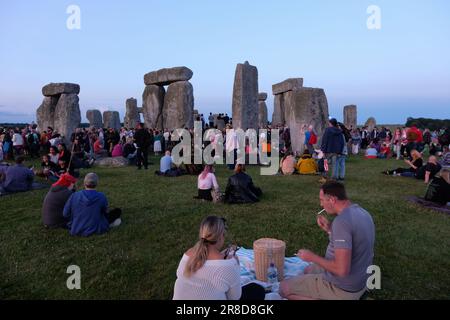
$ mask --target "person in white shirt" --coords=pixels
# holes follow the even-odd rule
[[[242,288],[240,282],[240,267],[238,259],[234,252],[227,255],[221,250],[225,241],[225,236],[227,228],[225,219],[217,216],[208,216],[202,222],[200,226],[199,239],[194,246],[184,253],[177,270],[177,279],[174,286],[173,300],[224,300],[255,299],[260,300],[264,299],[264,288],[254,283],[248,285]]]
[[[214,173],[214,167],[211,165],[205,165],[204,169],[198,177],[198,195],[195,199],[202,199],[212,201],[212,197],[211,193],[213,189],[217,192],[219,192],[219,186],[216,177]]]
[[[15,149],[16,155],[18,155],[22,154],[23,147],[24,141],[22,136],[19,131],[16,130],[13,135],[12,138],[13,148]]]

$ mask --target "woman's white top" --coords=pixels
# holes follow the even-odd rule
[[[22,135],[18,133],[14,133],[13,137],[12,138],[13,146],[22,146],[24,143]]]
[[[241,298],[240,269],[239,265],[235,258],[219,260],[207,260],[202,267],[188,278],[184,276],[184,271],[189,258],[185,253],[180,262],[176,273],[177,277],[176,283],[175,281],[173,300],[237,300]]]
[[[198,177],[198,189],[205,190],[211,189],[215,189],[218,190],[219,188],[219,186],[216,178],[214,174],[212,173],[208,173],[204,179],[201,179],[201,173]]]

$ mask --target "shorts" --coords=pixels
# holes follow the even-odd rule
[[[297,295],[314,299],[329,300],[359,300],[366,290],[365,288],[357,292],[348,292],[337,287],[324,279],[324,270],[316,265],[313,265],[313,269],[310,273],[285,280],[288,287],[288,293]]]

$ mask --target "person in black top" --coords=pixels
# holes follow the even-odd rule
[[[226,203],[253,203],[259,201],[258,197],[262,196],[262,192],[260,188],[254,186],[253,182],[251,177],[245,173],[245,166],[242,164],[237,164],[235,168],[235,174],[229,178],[225,193],[225,199],[224,199]]]
[[[399,175],[409,177],[414,177],[416,174],[418,169],[423,166],[423,161],[421,153],[414,149],[412,150],[411,151],[411,160],[407,159],[404,160],[407,165],[408,163],[409,168],[396,168],[398,169],[384,171],[383,173],[389,175]]]
[[[134,140],[137,146],[137,154],[136,163],[139,170],[141,169],[143,164],[145,169],[148,169],[148,149],[151,141],[151,137],[149,132],[145,129],[143,127],[142,123],[139,123],[136,130],[134,134]]]
[[[436,157],[434,156],[430,156],[428,160],[427,164],[419,168],[416,173],[416,178],[422,180],[428,185],[429,181],[433,179],[436,174],[440,171],[442,167],[441,166],[438,162]]]

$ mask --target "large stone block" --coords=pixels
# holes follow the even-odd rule
[[[258,101],[266,101],[268,96],[267,94],[268,93],[262,92],[258,94]]]
[[[258,71],[256,67],[251,65],[246,61],[244,64],[238,64],[236,68],[233,92],[232,110],[233,126],[235,129],[239,128],[246,130],[250,128],[257,129],[258,125]]]
[[[135,128],[138,122],[139,124],[140,120],[140,117],[137,105],[137,100],[133,98],[131,98],[126,100],[126,112],[124,120],[124,127],[129,128],[127,129]]]
[[[89,122],[91,127],[100,128],[104,127],[103,126],[103,121],[101,112],[98,110],[94,109],[92,110],[87,110],[86,114],[86,118],[87,118]]]
[[[38,128],[41,132],[46,131],[48,127],[54,127],[54,117],[56,106],[58,102],[58,97],[44,97],[43,101],[39,108],[37,109],[36,116],[37,120]]]
[[[187,81],[191,79],[194,73],[189,68],[182,66],[183,67],[166,68],[151,72],[144,75],[144,83],[147,85],[159,85],[161,86],[168,85],[174,82],[181,81]]]
[[[79,94],[80,90],[80,86],[78,84],[70,83],[52,83],[48,84],[42,88],[42,92],[44,96],[53,96],[63,94]]]
[[[179,128],[193,128],[193,111],[194,105],[193,86],[187,81],[179,81],[169,85],[164,99],[163,114],[163,128],[171,130]]]
[[[166,93],[164,87],[160,86],[152,85],[148,85],[145,89],[142,97],[143,101],[143,105],[142,110],[144,120],[146,128],[155,128],[159,130],[163,129],[163,114],[164,98]]]
[[[274,96],[274,111],[272,117],[272,127],[283,126],[284,126],[285,122],[285,113],[284,102],[284,98],[283,94],[278,94]]]
[[[374,129],[376,125],[376,121],[374,117],[370,117],[366,122],[365,125],[368,129],[369,132],[373,131],[373,129]]]
[[[103,113],[103,123],[105,128],[112,128],[116,130],[120,130],[121,126],[120,117],[119,112],[115,111],[106,111],[104,112]]]
[[[258,127],[260,128],[264,128],[267,126],[268,122],[267,106],[265,102],[263,101],[259,101],[258,105],[259,109],[258,118]]]
[[[81,119],[81,115],[79,107],[79,99],[77,94],[67,94],[63,93],[60,97],[56,106],[54,116],[54,129],[63,136],[65,137],[65,142],[70,146],[70,140],[71,136],[75,129],[80,127]]]
[[[283,94],[285,103],[285,117],[287,126],[290,128],[292,151],[302,153],[304,149],[305,128],[312,124],[319,138],[318,144],[320,144],[320,140],[327,126],[329,113],[327,99],[323,89],[315,88],[301,88],[296,90],[290,91]]]
[[[344,125],[349,129],[353,128],[353,129],[357,127],[357,106],[355,105],[348,105],[344,107],[343,113]]]
[[[303,78],[290,78],[280,83],[274,84],[272,87],[273,95],[281,94],[290,91],[298,89],[303,87]]]

